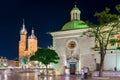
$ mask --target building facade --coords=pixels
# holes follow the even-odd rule
[[[8,61],[8,67],[11,68],[16,68],[17,67],[18,69],[19,65],[19,59],[15,58],[17,59],[9,60]]]
[[[94,51],[93,49],[92,51],[92,46],[93,48],[95,44],[94,41],[95,40],[94,37],[88,37],[83,35],[83,33],[90,29],[86,23],[80,19],[80,16],[81,12],[77,6],[75,5],[73,9],[72,9],[70,13],[71,17],[71,20],[64,25],[60,31],[55,32],[51,32],[51,34],[53,38],[53,48],[58,54],[60,58],[59,62],[56,66],[55,64],[56,73],[59,75],[64,74],[64,72],[65,68],[69,69],[69,73],[71,74],[75,74],[79,73],[80,70],[81,72],[81,68],[86,67],[90,67],[88,68],[92,71],[96,69],[95,61],[92,55],[93,55]]]
[[[23,20],[23,25],[21,31],[20,30],[20,35],[19,48],[19,57],[20,65],[25,64],[26,64],[25,59],[26,58],[27,58],[27,62],[29,62],[29,59],[31,55],[35,55],[33,54],[37,51],[38,47],[38,42],[37,38],[34,33],[34,29],[32,29],[31,34],[28,38],[27,35],[27,31],[25,27],[24,21]]]
[[[6,57],[2,57],[1,55],[0,60],[0,66],[8,66],[8,59]]]
[[[52,32],[51,33],[51,34],[53,38],[53,48],[58,54],[60,58],[59,62],[56,66],[55,64],[56,73],[59,75],[60,74],[64,74],[65,70],[65,68],[69,69],[69,74],[75,74],[79,73],[80,70],[81,72],[81,68],[86,67],[87,67],[91,70],[89,71],[99,70],[100,66],[100,56],[99,52],[101,51],[93,49],[94,48],[95,48],[97,43],[94,36],[89,37],[83,34],[91,29],[84,21],[83,22],[80,18],[81,11],[77,8],[76,4],[73,9],[72,9],[70,13],[71,17],[71,20],[64,25],[60,31]],[[120,30],[116,29],[113,31],[117,33],[110,35],[110,40],[114,42],[113,43],[109,43],[106,52],[106,57],[105,55],[104,65],[103,69],[106,70],[114,70],[116,68],[118,72],[120,69],[120,64],[119,66],[120,58],[120,42],[116,42],[120,40],[120,34],[116,34],[120,32]],[[110,23],[110,25],[104,27],[103,31],[106,31],[111,28],[114,23]],[[103,36],[106,38],[107,34]]]

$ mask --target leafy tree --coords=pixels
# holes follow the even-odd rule
[[[31,56],[30,59],[32,61],[38,61],[45,65],[46,67],[47,75],[48,73],[47,66],[51,63],[56,63],[54,64],[58,63],[59,57],[57,53],[53,50],[49,49],[38,49],[36,53],[34,54],[36,55]]]
[[[115,5],[117,6],[115,7],[118,12],[120,13],[120,4],[117,4],[119,5]]]
[[[26,56],[24,56],[22,60],[22,64],[28,64],[28,57]]]
[[[98,19],[98,24],[94,24],[90,22],[88,22],[89,26],[93,29],[91,29],[83,34],[87,35],[85,34],[89,35],[91,35],[95,36],[96,45],[94,46],[98,46],[97,47],[100,52],[100,65],[99,76],[102,76],[102,73],[104,64],[104,60],[106,53],[107,48],[108,50],[108,45],[111,41],[110,38],[111,40],[111,35],[116,34],[118,34],[118,30],[120,29],[119,22],[119,15],[115,14],[111,14],[110,12],[110,8],[104,8],[106,9],[101,12],[96,12],[94,16],[96,16]],[[116,9],[119,10],[120,10],[120,4],[119,6],[117,5]],[[89,34],[88,33],[89,31]]]

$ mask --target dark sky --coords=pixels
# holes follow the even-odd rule
[[[81,19],[84,21],[88,20],[91,21],[95,22],[96,21],[94,17],[93,16],[96,11],[103,11],[106,6],[111,8],[113,13],[114,12],[116,12],[113,10],[115,5],[120,3],[120,0],[0,0],[0,56],[3,56],[8,58],[9,59],[13,59],[17,57],[18,57],[18,45],[20,34],[20,30],[22,26],[22,21],[24,17],[25,21],[25,22],[28,33],[30,36],[32,27],[34,27],[35,31],[35,35],[37,36],[39,45],[41,47],[47,48],[46,47],[52,44],[52,38],[50,35],[46,34],[48,32],[59,31],[66,22],[70,21],[70,12],[73,7],[75,2],[77,3],[77,7],[81,10]]]

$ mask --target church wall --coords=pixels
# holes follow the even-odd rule
[[[116,67],[116,55],[114,54],[106,54],[104,64],[104,70],[114,70],[114,67]],[[112,58],[112,59],[111,60],[111,58]]]
[[[106,54],[104,64],[104,70],[114,70],[114,69],[116,66],[117,70],[120,70],[120,63],[119,65],[120,59],[120,54],[118,53],[115,53],[111,54]]]
[[[78,37],[80,36],[74,37],[76,36],[72,35],[69,37],[67,35],[67,37],[63,35],[65,37],[59,38],[61,37],[57,38],[59,37],[53,37],[53,46],[56,51],[58,54],[60,58],[60,60],[58,64],[57,65],[53,65],[55,66],[57,71],[58,71],[58,75],[59,73],[62,74],[64,73],[64,67],[66,66],[68,68],[70,67],[68,62],[67,61],[67,57],[68,59],[71,54],[71,52],[73,52],[73,56],[78,59],[76,66],[76,71],[80,71],[82,67],[89,67],[91,71],[95,70],[96,66],[95,68],[95,63],[94,59],[92,55],[94,52],[91,48],[93,47],[94,43],[94,38],[84,37]],[[77,46],[73,49],[70,49],[68,46],[71,41],[75,41],[76,45]]]
[[[28,39],[28,53],[29,55],[33,55],[37,50],[38,47],[37,43],[37,39]]]
[[[53,39],[53,44],[54,42],[53,47],[56,51],[57,52],[59,57],[60,57],[59,63],[58,64],[54,64],[54,66],[56,70],[56,74],[59,75],[64,74],[64,69],[66,64],[65,60],[66,62],[65,51],[65,47],[64,49],[65,43],[65,39]]]
[[[71,62],[76,62],[76,72],[77,74],[80,70],[80,56],[79,43],[79,37],[68,37],[70,38],[66,38],[66,42],[65,51],[66,57],[68,58],[72,56],[77,60],[77,61],[72,60]],[[76,45],[74,49],[70,49],[68,45],[69,45],[71,41],[74,41]],[[69,69],[70,67],[70,65],[68,61],[67,60],[67,65]],[[72,55],[71,54],[72,51]]]
[[[73,38],[73,37],[69,37],[69,38],[58,38],[58,39],[53,38],[53,46],[57,53],[57,52],[60,58],[60,60],[58,64],[58,70],[60,70],[61,72],[59,72],[63,74],[65,65],[67,68],[69,68],[69,65],[67,61],[67,57],[69,57],[71,55],[71,49],[68,48],[68,45],[70,41],[73,41],[73,40],[76,41],[77,44],[78,44],[78,40],[79,40],[79,38],[76,38],[75,37]],[[77,45],[76,49],[73,50],[73,56],[75,56],[75,57],[79,58],[79,49],[78,49],[78,45]],[[78,71],[79,69],[78,69],[79,68],[79,63],[77,63],[76,67],[78,68],[76,70]],[[57,66],[56,69],[57,69]],[[77,54],[78,54],[78,55]],[[77,55],[77,56],[76,55]]]
[[[119,65],[120,59],[120,51],[118,50],[106,50],[107,53],[106,53],[104,61],[104,70],[112,70],[113,71],[115,67],[116,67],[119,72],[120,70],[120,63]],[[100,65],[100,53],[99,55],[97,50],[95,54],[96,63],[99,63]]]
[[[94,57],[92,54],[94,54],[94,50],[93,52],[92,48],[94,44],[94,38],[85,37],[81,37],[79,41],[80,48],[79,46],[80,50],[79,48],[80,52],[81,60],[80,58],[81,62],[81,68],[86,67],[90,67],[88,68],[92,71],[96,69],[96,67]]]

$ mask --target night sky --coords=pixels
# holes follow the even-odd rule
[[[0,56],[3,56],[8,58],[9,59],[13,59],[18,57],[18,44],[20,37],[20,32],[22,25],[23,19],[24,17],[26,27],[28,32],[28,37],[31,33],[32,26],[33,28],[34,26],[35,34],[38,39],[39,47],[41,47],[45,48],[50,45],[52,45],[52,38],[49,34],[45,34],[48,32],[59,31],[66,22],[70,21],[70,12],[74,5],[76,1],[77,6],[81,11],[81,20],[85,21],[88,20],[92,22],[96,22],[96,18],[94,17],[93,16],[96,11],[100,12],[100,11],[104,10],[105,7],[110,7],[112,10],[112,12],[115,12],[115,10],[113,10],[115,5],[120,3],[120,0],[42,0],[44,1],[40,0],[0,0]]]

